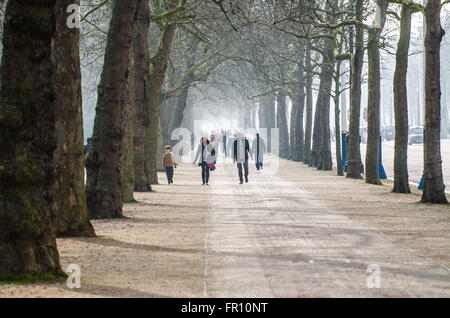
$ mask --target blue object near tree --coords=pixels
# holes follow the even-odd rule
[[[421,178],[421,180],[418,187],[419,190],[423,190],[424,188],[424,173]]]
[[[344,171],[346,171],[345,167],[346,163],[347,151],[346,134],[347,133],[341,133],[342,155],[342,166]]]
[[[380,135],[379,148],[379,175],[380,179],[387,179],[387,177],[384,168],[382,164],[382,140]]]
[[[347,142],[349,134],[350,133],[342,133],[342,159],[343,168],[344,172],[347,172],[348,165],[347,164]],[[364,166],[360,157],[360,172],[363,173],[364,173]],[[360,138],[360,143],[361,141],[361,136]]]
[[[418,187],[419,190],[423,190],[424,188],[424,174],[422,174],[421,180]],[[425,146],[425,130],[424,128],[423,134],[423,138],[424,148]]]

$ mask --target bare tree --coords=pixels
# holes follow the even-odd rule
[[[123,132],[123,123],[121,119],[122,112],[128,102],[128,78],[133,27],[139,0],[125,1],[115,0],[108,35],[103,69],[98,91],[98,97],[92,142],[92,146],[86,159],[87,177],[86,193],[87,197],[88,214],[90,218],[105,218],[122,217],[122,183],[121,158],[123,154],[123,138],[127,136]]]
[[[55,85],[57,146],[54,159],[57,171],[56,185],[57,189],[57,223],[56,231],[58,236],[95,236],[95,232],[87,217],[84,171],[82,101],[81,90],[81,76],[79,50],[79,27],[67,28],[67,8],[72,4],[79,4],[79,1],[67,0],[61,0],[56,10],[56,33],[53,48],[53,55],[55,63]]]
[[[53,156],[57,146],[56,129],[56,102],[54,98],[55,88],[53,84],[55,66],[52,60],[52,48],[56,30],[56,17],[53,11],[62,3],[55,1],[48,1],[41,3],[22,0],[10,0],[7,7],[3,38],[3,50],[1,67],[0,114],[0,183],[2,189],[0,193],[0,277],[7,279],[19,279],[24,275],[35,275],[39,278],[49,277],[58,278],[65,275],[60,267],[55,235],[56,211],[56,171]]]
[[[441,0],[427,0],[425,8],[426,29],[425,42],[425,55],[426,59],[425,63],[426,67],[425,74],[425,127],[424,162],[424,188],[421,201],[423,203],[448,203],[445,193],[445,188],[442,175],[442,165],[440,145],[441,98],[440,81],[440,48],[442,39],[445,33],[441,25],[440,18],[441,4]]]

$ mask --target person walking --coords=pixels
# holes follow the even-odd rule
[[[217,133],[213,133],[211,141],[211,143],[215,151],[217,156],[218,156],[218,151],[220,147],[219,146],[219,138]]]
[[[198,162],[199,167],[200,165],[202,169],[201,177],[202,175],[202,185],[209,185],[210,169],[214,164],[215,158],[215,149],[207,138],[206,136],[201,137],[193,163],[194,166]]]
[[[225,157],[227,157],[227,136],[225,131],[223,129],[222,131],[222,138],[223,152]]]
[[[255,161],[256,169],[258,170],[263,169],[263,158],[265,151],[266,153],[266,148],[264,140],[260,137],[259,133],[256,133],[256,136],[254,140],[253,139],[252,148],[253,153],[255,156]]]
[[[163,167],[165,170],[169,186],[173,182],[174,168],[176,168],[176,164],[174,155],[171,151],[171,148],[168,144],[165,148],[165,152],[163,156]]]
[[[242,185],[244,180],[243,177],[243,173],[242,168],[244,168],[244,172],[245,182],[248,183],[248,178],[249,172],[248,165],[249,153],[253,159],[253,155],[251,152],[249,142],[247,138],[243,138],[242,133],[238,132],[236,135],[236,139],[233,144],[233,163],[237,163],[238,172],[240,183]]]
[[[229,155],[229,157],[233,158],[233,148],[234,142],[236,139],[236,134],[232,135],[231,136],[231,132],[230,134],[227,138],[227,151]]]

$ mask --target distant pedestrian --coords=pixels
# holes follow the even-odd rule
[[[202,175],[202,185],[208,185],[209,183],[210,171],[211,167],[214,167],[215,158],[216,154],[213,146],[207,137],[203,136],[200,140],[195,157],[193,164],[194,166],[198,162],[198,166],[201,166],[202,170],[201,177]]]
[[[215,151],[215,157],[219,156],[218,155],[218,151],[220,147],[219,146],[219,138],[217,134],[213,134],[213,140],[212,138],[211,143]],[[214,164],[216,163],[214,160]]]
[[[236,135],[236,140],[234,141],[232,150],[233,150],[232,156],[233,158],[233,163],[237,163],[238,172],[240,183],[242,185],[244,180],[242,168],[244,168],[244,172],[245,182],[248,183],[248,178],[249,172],[248,165],[249,153],[253,160],[253,155],[251,152],[249,142],[247,138],[243,138],[242,133],[238,132]]]
[[[256,169],[258,170],[263,169],[263,160],[264,154],[266,151],[266,146],[264,140],[260,137],[259,133],[257,133],[255,139],[253,140],[252,147],[253,154],[255,155],[255,161]]]
[[[234,141],[236,140],[236,136],[235,134],[233,135],[230,134],[227,139],[227,152],[230,157],[232,157]]]
[[[174,155],[171,151],[171,148],[168,144],[165,148],[165,152],[163,156],[163,166],[165,170],[169,186],[173,182],[174,168],[176,168],[176,164]]]
[[[226,158],[228,154],[227,153],[227,136],[225,131],[222,131],[222,137],[223,151]]]

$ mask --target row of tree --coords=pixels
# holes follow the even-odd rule
[[[157,178],[158,144],[170,142],[170,133],[185,120],[193,88],[206,84],[259,101],[259,127],[280,127],[280,155],[325,170],[331,170],[330,109],[333,99],[336,115],[340,109],[340,95],[346,84],[341,84],[343,60],[351,61],[349,164],[347,177],[361,178],[360,167],[359,131],[363,59],[366,49],[368,54],[368,142],[365,181],[378,184],[378,146],[380,131],[380,41],[389,3],[400,3],[402,7],[400,18],[401,32],[398,47],[395,81],[396,143],[395,192],[409,192],[406,161],[407,133],[407,109],[405,81],[411,14],[416,11],[424,14],[427,24],[426,45],[426,96],[425,185],[422,202],[445,203],[440,152],[440,101],[439,52],[443,31],[440,24],[441,0],[429,0],[425,7],[406,0],[391,1],[379,0],[376,26],[363,23],[367,6],[364,0],[336,1],[252,1],[138,0],[87,1],[89,9],[80,21],[89,25],[81,36],[82,50],[80,55],[80,29],[69,26],[68,19],[78,19],[67,12],[69,5],[78,4],[75,0],[8,0],[4,21],[2,61],[0,71],[0,186],[0,277],[28,274],[62,276],[55,236],[96,236],[89,219],[121,217],[123,202],[132,201],[134,191],[150,191]],[[80,61],[102,59],[97,95],[91,147],[85,160],[83,156],[83,131],[81,65]],[[103,12],[111,12],[108,32],[89,18],[104,20]],[[289,125],[286,116],[286,96],[291,97],[292,103]],[[342,174],[340,160],[340,147],[337,141],[338,174]],[[244,112],[253,118],[256,114],[256,107],[252,106]],[[335,134],[339,135],[339,116],[335,115]],[[86,187],[84,180],[83,163],[87,172]],[[85,70],[96,63],[85,63]],[[313,104],[314,91],[317,95],[315,108]],[[105,39],[101,45],[96,39]]]
[[[1,67],[0,120],[0,142],[2,153],[0,160],[0,277],[12,278],[26,274],[59,277],[65,275],[60,266],[55,236],[96,236],[89,219],[99,218],[122,217],[122,201],[131,200],[133,191],[148,191],[156,177],[156,147],[159,101],[168,61],[168,55],[177,24],[170,19],[185,9],[186,1],[153,2],[154,10],[150,13],[150,2],[138,0],[128,1],[115,0],[112,4],[112,14],[105,47],[103,68],[99,85],[92,145],[85,161],[83,153],[83,133],[80,56],[80,31],[77,27],[78,15],[68,9],[81,3],[70,0],[38,1],[11,0],[7,3],[2,36],[3,46]],[[150,58],[148,33],[151,19],[159,25],[161,35],[156,54]],[[104,1],[86,14],[83,19],[108,3]],[[84,177],[84,163],[87,171],[86,188]]]
[[[322,1],[313,5],[308,2],[296,3],[299,7],[281,1],[273,8],[271,17],[253,16],[241,6],[239,13],[231,0],[228,12],[234,12],[237,21],[247,21],[274,32],[262,34],[266,39],[256,38],[252,32],[245,39],[255,45],[245,48],[243,62],[252,64],[254,73],[259,77],[260,105],[260,127],[278,127],[280,131],[280,156],[300,161],[323,170],[331,170],[330,113],[330,100],[334,101],[335,117],[335,136],[340,136],[340,97],[347,84],[341,82],[345,73],[350,72],[350,107],[349,136],[347,160],[348,168],[347,177],[361,179],[360,154],[361,93],[363,82],[364,57],[367,52],[367,147],[364,178],[367,183],[381,184],[379,172],[380,112],[381,76],[380,49],[386,46],[383,30],[389,14],[399,21],[400,28],[396,50],[396,61],[393,84],[393,100],[395,115],[395,148],[393,192],[410,193],[407,167],[408,121],[407,76],[412,14],[423,14],[426,27],[424,42],[425,66],[425,128],[426,134],[424,150],[424,189],[421,201],[425,203],[447,203],[442,176],[442,164],[440,146],[441,127],[440,52],[441,42],[445,33],[441,25],[441,9],[448,1],[427,1],[425,5],[410,0],[378,0],[374,1],[357,0],[353,1]],[[343,175],[341,153],[340,138],[336,138],[336,158],[338,175]],[[286,95],[292,101],[289,139],[285,107]],[[367,23],[371,3],[375,5],[373,22]],[[312,89],[317,91],[316,105],[312,107]],[[343,61],[349,61],[350,69],[342,69]],[[276,122],[273,121],[273,107],[276,107]],[[267,46],[267,42],[274,43],[280,44]]]

